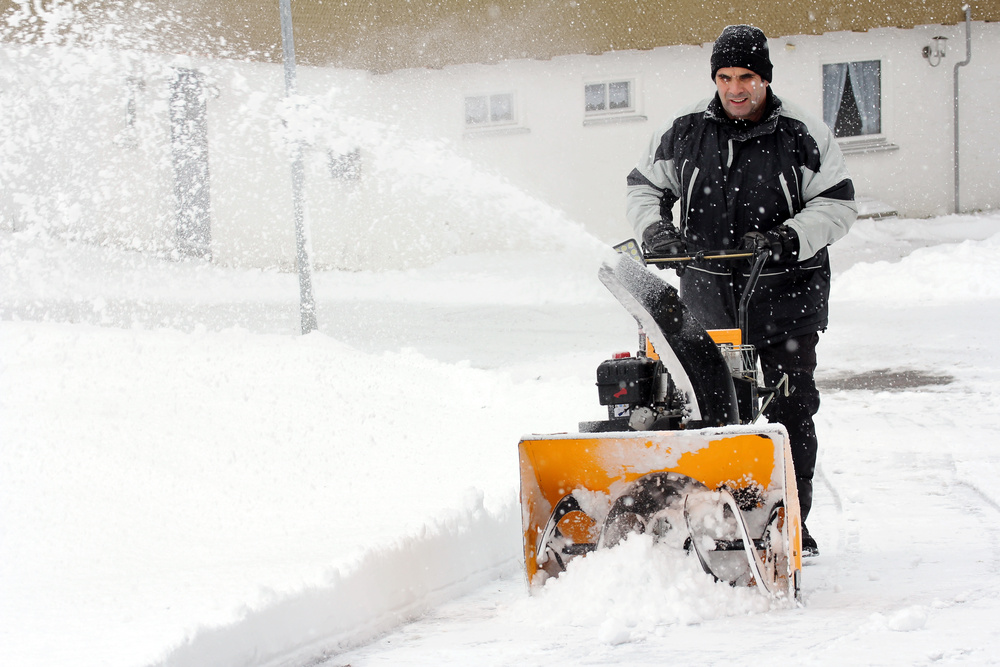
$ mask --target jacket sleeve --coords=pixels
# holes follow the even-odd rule
[[[788,113],[805,124],[819,151],[819,169],[815,172],[807,166],[802,169],[801,191],[805,204],[804,208],[785,224],[795,230],[799,239],[799,261],[809,259],[823,248],[835,242],[847,234],[858,216],[853,183],[849,175],[843,155],[830,129],[821,121],[796,110],[792,110]]]
[[[626,216],[634,231],[637,239],[641,241],[644,231],[650,226],[662,220],[672,222],[671,208],[678,198],[679,186],[671,149],[672,137],[672,121],[654,133],[648,146],[640,156],[637,166],[631,171],[627,178],[626,205]]]

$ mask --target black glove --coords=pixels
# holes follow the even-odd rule
[[[797,234],[795,230],[783,224],[764,233],[753,231],[747,233],[741,238],[740,249],[751,250],[767,249],[770,253],[770,261],[777,263],[792,263],[798,260],[799,242]]]
[[[665,256],[680,255],[686,252],[685,244],[676,228],[668,222],[661,221],[646,228],[643,233],[643,243],[646,253],[657,256]]]

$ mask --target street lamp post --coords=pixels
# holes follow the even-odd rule
[[[301,141],[295,140],[291,144],[292,156],[291,164],[294,218],[296,241],[296,257],[300,291],[300,317],[302,334],[307,334],[316,329],[317,325],[311,277],[311,268],[304,215],[304,198],[303,193],[304,173]],[[292,98],[295,93],[296,80],[295,55],[291,8],[290,0],[279,0],[284,64],[285,92],[287,98]]]

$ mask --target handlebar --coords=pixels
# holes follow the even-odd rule
[[[615,246],[616,251],[630,255],[648,265],[660,265],[677,264],[679,269],[686,264],[706,260],[752,260],[751,268],[741,295],[738,308],[738,326],[742,333],[743,339],[747,341],[749,302],[757,282],[770,253],[766,248],[749,251],[744,249],[731,249],[707,250],[685,255],[654,255],[643,253],[635,240],[631,239]]]
[[[741,250],[706,250],[691,254],[685,255],[658,255],[644,254],[644,260],[646,264],[655,264],[678,263],[693,262],[705,260],[720,260],[749,259],[754,257],[756,253],[751,251]]]
[[[751,268],[738,305],[738,326],[745,341],[749,333],[748,326],[748,318],[749,302],[764,265],[770,254],[766,248],[753,251],[739,250],[726,250],[704,251],[682,256],[652,256],[648,255],[644,257],[646,264],[668,264],[673,263],[682,264],[706,260],[733,260],[748,259],[752,260]]]

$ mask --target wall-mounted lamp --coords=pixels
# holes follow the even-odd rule
[[[939,65],[942,58],[946,56],[945,47],[947,37],[943,36],[936,36],[932,38],[933,45],[924,46],[922,50],[922,55],[933,68]]]

